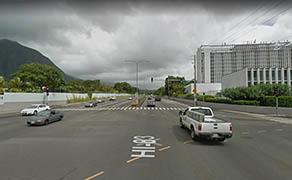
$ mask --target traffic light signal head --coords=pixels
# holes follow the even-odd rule
[[[153,77],[151,77],[151,83],[153,83]]]
[[[278,98],[279,94],[278,86],[274,86],[274,96],[277,96]]]
[[[47,87],[46,90],[47,96],[49,96],[49,89]]]

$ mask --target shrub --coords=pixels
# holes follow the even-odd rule
[[[279,107],[292,107],[292,96],[280,96],[278,100],[278,103]],[[266,96],[261,99],[260,104],[263,106],[275,106],[276,104],[276,98],[273,96]]]
[[[250,105],[259,106],[260,105],[260,101],[250,100],[235,100],[231,102],[233,103],[232,104],[246,105]]]
[[[232,102],[232,100],[223,98],[216,98],[212,97],[214,98],[206,98],[205,101],[208,102],[220,103],[224,103],[231,104]]]

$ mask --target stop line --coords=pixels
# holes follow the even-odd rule
[[[179,107],[108,107],[106,108],[82,108],[62,109],[58,109],[56,110],[65,111],[134,111],[138,110],[153,111],[176,111],[185,110],[185,108]]]

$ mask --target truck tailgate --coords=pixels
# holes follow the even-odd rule
[[[230,127],[231,123],[225,122],[219,122],[221,123],[216,122],[212,123],[213,122],[210,122],[206,123],[202,123],[202,128],[201,132],[206,133],[228,133],[232,132],[230,131]]]

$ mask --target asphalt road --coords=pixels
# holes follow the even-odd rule
[[[0,116],[0,179],[7,180],[80,180],[103,179],[113,180],[117,179],[134,180],[165,179],[169,180],[188,179],[245,179],[265,179],[288,179],[292,179],[292,136],[291,125],[267,120],[246,114],[222,111],[215,111],[215,117],[225,119],[233,123],[233,137],[222,143],[203,141],[191,141],[189,130],[179,128],[178,122],[178,110],[186,107],[185,105],[165,99],[157,103],[157,108],[147,109],[143,103],[142,108],[129,109],[130,100],[122,99],[116,101],[99,104],[96,108],[86,109],[79,105],[62,109],[65,115],[62,121],[50,124],[48,126],[30,127],[26,126],[26,117],[16,116]],[[131,150],[140,150],[141,144],[146,147],[149,152],[145,154],[153,157],[136,158],[131,156],[139,153]]]

